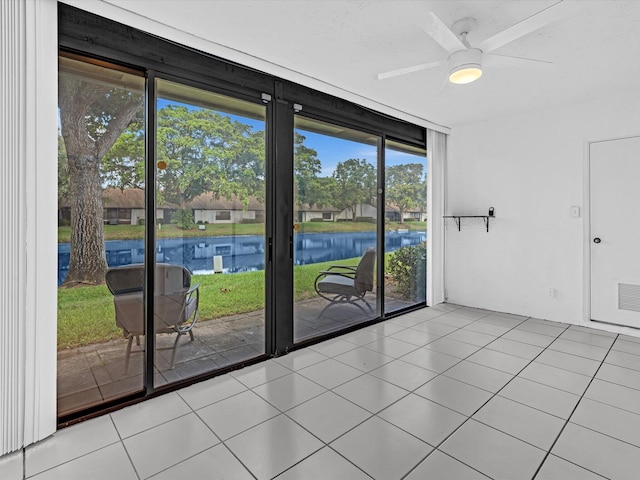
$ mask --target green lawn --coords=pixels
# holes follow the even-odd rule
[[[112,296],[105,285],[58,288],[58,349],[72,348],[112,340],[122,336],[122,330],[116,327]],[[192,281],[201,285],[200,320],[206,320],[264,309],[264,271],[218,275],[194,275]],[[263,234],[263,226],[256,224],[219,224],[206,226],[206,231],[195,230],[183,231],[172,225],[164,225],[159,233],[165,237]],[[319,271],[327,268],[332,264],[356,265],[358,258],[295,267],[294,293],[296,301],[314,297],[313,283]],[[375,225],[370,223],[336,222],[309,222],[300,224],[300,232],[368,231],[375,229]],[[106,240],[142,238],[145,226],[115,225],[105,227]],[[425,222],[408,222],[403,225],[388,221],[386,229],[404,228],[419,230],[425,229]],[[69,241],[69,227],[59,227],[59,241]]]
[[[264,235],[264,224],[205,224],[205,231],[195,228],[188,230],[182,230],[173,225],[167,224],[160,227],[157,231],[157,237],[162,238],[201,237],[238,235]],[[376,224],[365,222],[306,222],[300,224],[299,232],[311,233],[322,232],[339,232],[372,231],[376,229]],[[121,240],[144,239],[144,225],[104,225],[105,240]],[[425,230],[426,222],[407,222],[403,224],[395,222],[386,222],[385,226],[386,230],[393,229]],[[58,228],[58,242],[65,243],[70,241],[70,226],[63,226]]]
[[[104,285],[58,289],[58,349],[65,349],[98,343],[122,337],[122,330],[116,326],[112,295]],[[264,309],[264,271],[231,274],[215,275],[194,275],[191,283],[200,283],[200,306],[199,317],[201,321]],[[320,263],[295,267],[295,300],[308,299],[314,297],[313,283],[319,271],[333,264],[352,265],[357,264],[359,258]]]

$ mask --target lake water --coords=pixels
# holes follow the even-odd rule
[[[265,255],[264,236],[239,235],[237,236],[163,239],[158,239],[157,262],[185,265],[195,274],[213,274],[213,256],[221,256],[223,263],[223,273],[234,273],[264,269]],[[376,232],[349,232],[347,233],[307,233],[295,234],[295,265],[309,264],[357,257],[361,256],[365,249],[376,245]],[[112,267],[144,262],[144,240],[105,241],[107,263]],[[385,239],[385,252],[391,252],[408,245],[416,245],[426,240],[427,235],[425,231],[387,232]],[[58,248],[58,286],[64,281],[68,272],[70,247],[68,243],[59,243]]]

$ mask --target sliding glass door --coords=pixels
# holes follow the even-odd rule
[[[378,215],[377,200],[377,171],[379,138],[370,134],[297,115],[295,119],[294,148],[294,343],[335,332],[378,317],[376,270],[377,228]]]
[[[123,330],[113,296],[122,289],[108,281],[107,272],[112,267],[144,262],[144,227],[139,220],[145,209],[145,164],[144,77],[141,72],[91,63],[64,56],[59,58],[58,222],[58,386],[57,395],[58,415],[62,417],[142,391],[144,382],[142,354],[133,354],[126,365],[127,334]],[[140,301],[145,293],[142,282],[133,295]],[[138,302],[134,309],[142,314],[142,304]],[[140,352],[140,346],[133,344],[132,351]]]
[[[58,322],[58,415],[62,418],[144,392],[149,386],[158,387],[236,364],[265,354],[265,318],[266,106],[165,80],[155,81],[155,146],[146,146],[145,103],[145,77],[136,72],[61,56],[60,61],[59,137]],[[149,342],[145,334],[149,324],[153,325],[155,350],[149,363],[144,351]],[[155,160],[153,197],[149,200],[146,182],[150,175],[146,158]],[[146,290],[151,278],[154,295]],[[150,233],[155,241],[149,249]],[[153,322],[146,320],[152,312]]]
[[[385,146],[385,248],[384,256],[385,268],[385,313],[395,312],[424,303],[426,299],[426,269],[427,211],[426,207],[427,189],[426,151],[422,148],[418,148],[387,139]]]
[[[61,422],[184,385],[274,355],[280,355],[302,345],[425,304],[426,207],[425,130],[337,98],[158,39],[94,17],[61,5],[61,49],[59,82],[58,217],[58,413]],[[69,32],[90,24],[105,42],[99,46]],[[100,60],[69,52],[93,52]]]
[[[212,371],[265,354],[265,143],[266,106],[158,78],[156,82],[156,213],[155,217],[156,261],[154,308],[156,339],[155,368],[157,372],[156,386]]]

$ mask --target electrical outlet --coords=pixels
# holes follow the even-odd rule
[[[553,288],[549,288],[548,290],[548,294],[549,298],[555,298],[556,294],[556,290]]]

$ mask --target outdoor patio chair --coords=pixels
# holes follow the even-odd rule
[[[318,317],[322,316],[329,307],[333,305],[347,303],[356,306],[366,314],[367,312],[361,304],[355,302],[363,302],[372,313],[373,309],[365,298],[366,293],[373,290],[375,256],[376,248],[367,248],[358,264],[353,266],[331,265],[328,270],[321,271],[315,280],[314,287],[318,295],[330,302],[321,312]]]
[[[197,318],[199,303],[199,284],[191,285],[191,273],[187,268],[179,265],[157,264],[155,278],[154,313],[154,329],[156,334],[177,333],[172,349],[171,368],[173,370],[179,338],[188,333],[192,342],[194,340],[193,331]],[[108,269],[106,276],[106,283],[114,298],[116,321],[117,326],[122,328],[124,337],[128,339],[125,363],[125,373],[128,369],[133,339],[140,345],[139,336],[145,334],[144,307],[143,303],[144,269],[143,263]]]

